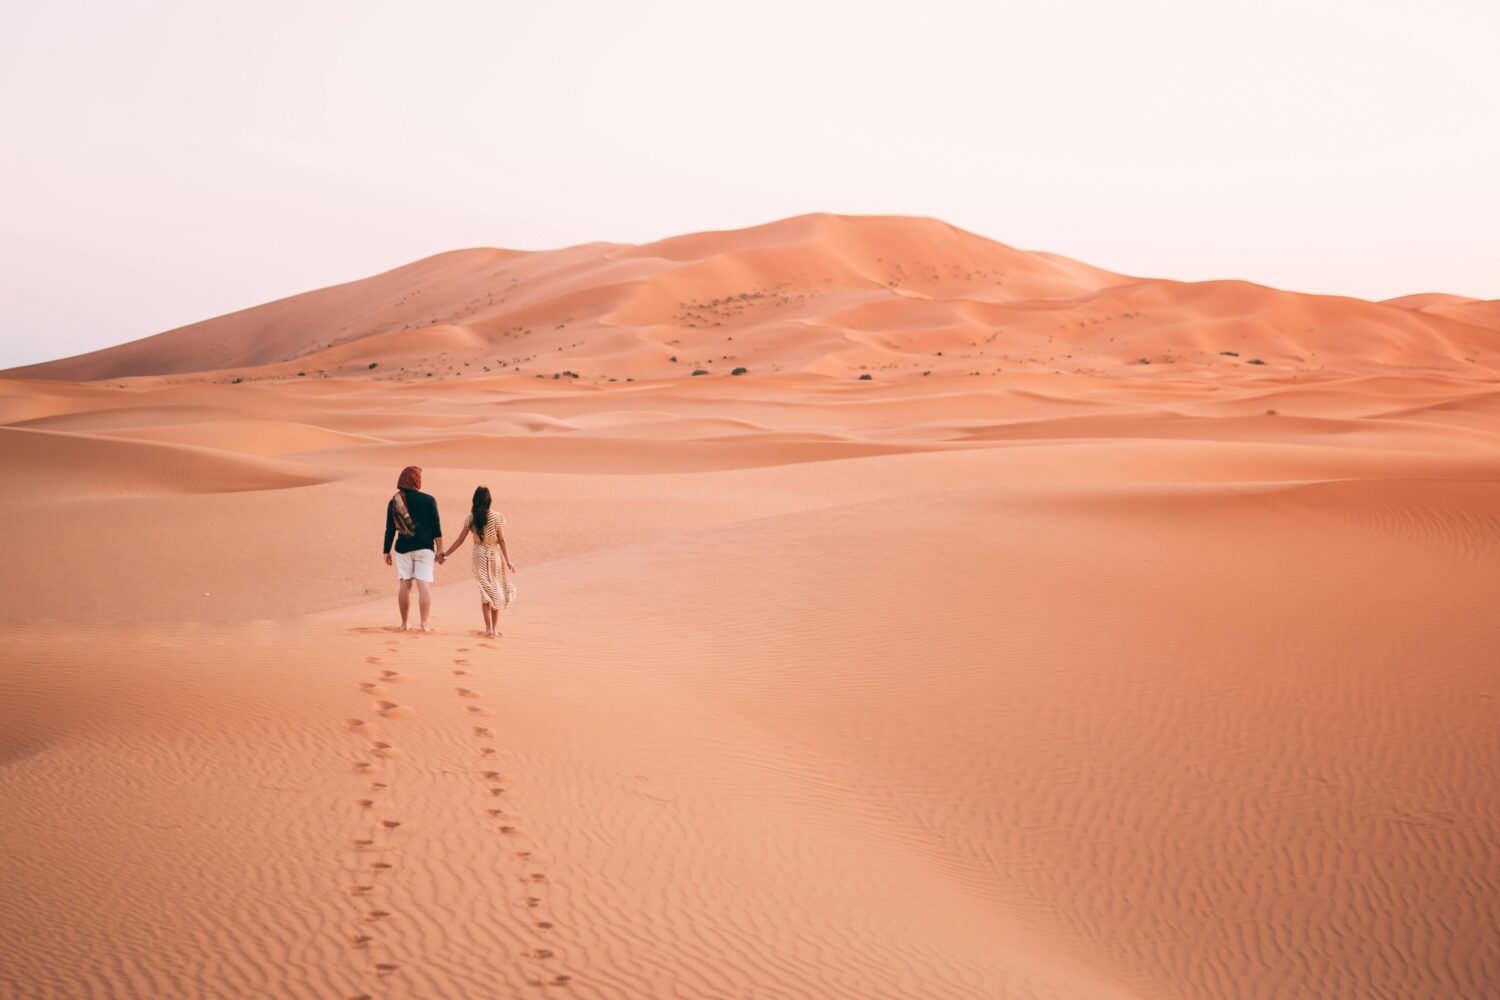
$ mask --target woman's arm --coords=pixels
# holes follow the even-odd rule
[[[446,552],[442,552],[441,555],[444,560],[463,545],[471,531],[466,529],[460,533],[452,545]],[[441,539],[436,540],[439,550],[441,546]]]
[[[506,546],[503,530],[499,526],[496,531],[498,543],[507,571],[511,572],[515,572],[515,568],[511,563]]]

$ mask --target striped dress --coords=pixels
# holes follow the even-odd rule
[[[483,603],[497,609],[508,607],[515,597],[515,588],[508,576],[498,542],[498,532],[504,521],[503,515],[495,511],[491,511],[482,533],[476,531],[476,541],[471,556],[471,565],[474,576],[480,589]],[[472,513],[465,520],[464,531],[474,530]]]

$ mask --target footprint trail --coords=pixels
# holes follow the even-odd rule
[[[501,861],[521,888],[516,896],[522,907],[520,914],[533,940],[517,957],[527,964],[523,976],[530,985],[545,988],[564,987],[574,981],[574,976],[557,970],[558,963],[564,959],[546,938],[557,927],[546,897],[550,882],[538,858],[541,850],[506,799],[516,776],[495,769],[493,761],[499,755],[497,730],[492,723],[478,721],[496,716],[486,704],[484,691],[468,686],[476,670],[471,660],[454,657],[452,675],[465,679],[452,689],[464,710],[463,716],[476,753],[475,777],[482,792],[482,815],[496,836]],[[461,647],[454,651],[465,654],[470,650]]]

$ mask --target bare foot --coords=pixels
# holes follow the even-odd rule
[[[435,630],[425,623],[420,626],[422,632],[429,633]]]

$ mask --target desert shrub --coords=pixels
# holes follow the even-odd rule
[[[867,381],[872,380],[872,376],[868,373],[863,373],[857,379]]]
[[[1253,365],[1263,365],[1266,363],[1262,359],[1256,358],[1252,358],[1254,359],[1249,359],[1247,363]]]
[[[369,369],[374,369],[378,366],[378,362],[372,362],[366,367]]]
[[[1232,351],[1223,351],[1219,352],[1221,356],[1237,357],[1239,356],[1238,352]]]
[[[740,376],[748,373],[748,369],[744,367],[736,367],[730,374],[734,376]]]
[[[691,372],[691,376],[697,376],[706,375],[710,373],[706,370],[702,369],[697,369]]]

